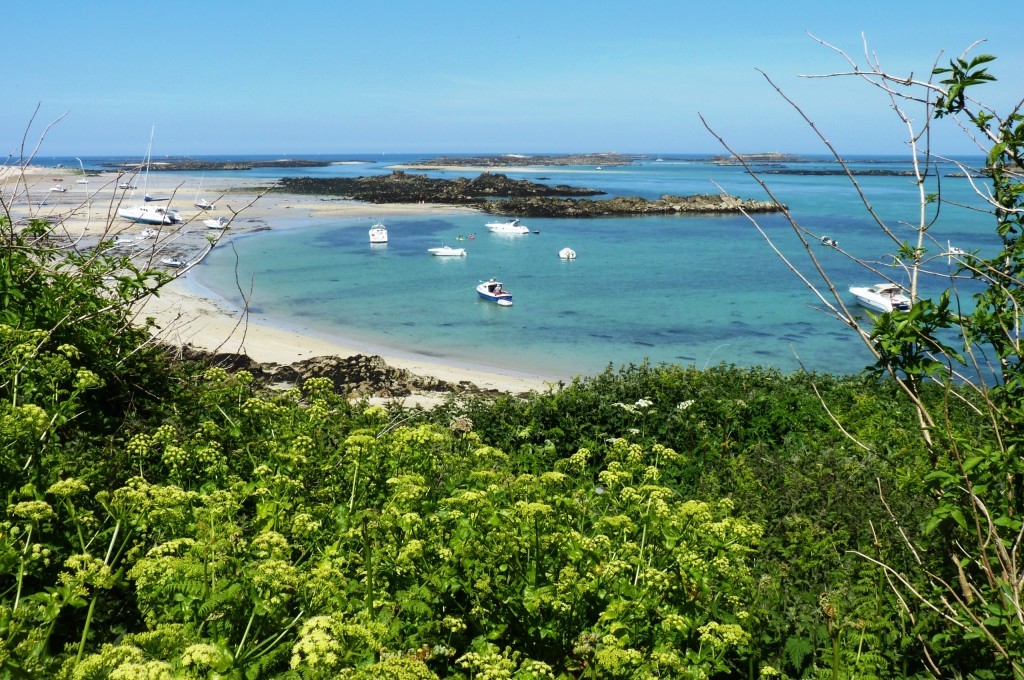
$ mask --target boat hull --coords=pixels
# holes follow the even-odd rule
[[[432,248],[427,251],[433,256],[446,257],[461,257],[466,255],[465,249],[457,248],[442,247],[440,248]]]
[[[908,311],[911,307],[911,302],[898,287],[888,284],[879,284],[869,287],[850,287],[849,290],[859,305],[876,312],[885,313],[896,311]]]
[[[512,302],[512,297],[511,293],[502,290],[499,282],[490,281],[482,283],[476,288],[479,297],[487,301],[496,303],[502,306],[511,306]]]
[[[388,241],[388,233],[386,227],[378,223],[369,230],[369,240],[371,244],[386,244]]]
[[[147,206],[138,208],[124,208],[118,211],[118,216],[123,219],[142,224],[163,225],[177,224],[183,221],[178,213],[172,210],[167,210],[163,208],[151,208]]]
[[[519,223],[518,219],[505,222],[498,222],[486,223],[485,227],[489,229],[492,233],[501,234],[511,234],[516,235],[529,233],[529,229]]]

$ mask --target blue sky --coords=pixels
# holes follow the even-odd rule
[[[48,122],[67,114],[45,137],[42,155],[143,154],[155,126],[154,154],[271,153],[596,152],[716,153],[723,150],[698,119],[698,111],[738,151],[825,152],[797,115],[756,71],[760,68],[800,104],[844,154],[905,152],[905,133],[884,97],[854,79],[810,80],[798,76],[845,70],[841,57],[807,37],[809,31],[863,61],[862,33],[885,67],[898,74],[925,77],[939,53],[954,57],[978,39],[987,42],[975,50],[999,56],[991,69],[1000,81],[985,89],[987,101],[1004,111],[1024,95],[1024,52],[1016,19],[992,21],[992,5],[973,11],[961,2],[777,2],[532,1],[397,1],[101,2],[9,2],[3,13],[3,96],[0,102],[0,153],[16,153],[37,103],[40,108],[28,138],[35,142]],[[937,150],[950,155],[974,150],[958,133],[937,136]]]

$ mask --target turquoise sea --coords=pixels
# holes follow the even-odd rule
[[[819,300],[782,261],[751,222],[743,216],[570,219],[522,219],[535,232],[525,236],[494,236],[483,225],[494,218],[479,213],[387,218],[390,242],[382,247],[368,244],[369,218],[308,221],[300,228],[233,237],[233,247],[219,247],[195,271],[198,283],[239,305],[238,283],[252,290],[252,312],[281,324],[332,337],[458,363],[480,364],[556,378],[597,373],[609,365],[668,362],[703,367],[723,362],[742,366],[765,365],[788,371],[801,367],[819,372],[858,373],[872,357],[850,330],[823,312]],[[651,155],[627,167],[523,168],[507,172],[512,177],[598,188],[610,195],[658,196],[726,192],[742,197],[765,198],[762,188],[739,167],[714,165],[703,159]],[[803,227],[838,240],[841,249],[902,280],[891,266],[898,244],[881,232],[846,176],[766,174],[762,177]],[[928,191],[940,191],[947,201],[931,229],[930,252],[941,253],[948,244],[985,253],[997,248],[990,217],[974,209],[983,204],[966,178],[945,176],[957,167],[943,164]],[[903,239],[914,238],[909,225],[919,221],[918,193],[909,176],[857,176],[870,207]],[[849,285],[867,285],[881,280],[837,251],[813,242],[811,249],[852,308]],[[821,283],[787,221],[780,214],[756,216],[761,229],[817,284]],[[352,176],[389,173],[392,165],[431,156],[352,157],[362,162],[288,172],[300,176]],[[505,308],[478,299],[474,286],[494,276],[514,294],[514,306]],[[910,168],[904,158],[855,159],[852,167],[881,170]],[[426,249],[444,244],[468,249],[466,258],[432,258]],[[836,163],[822,160],[761,169],[836,169]],[[936,294],[949,283],[940,276],[923,287],[926,295]],[[936,256],[929,267],[941,275],[949,272],[948,258]],[[561,261],[556,254],[566,245],[577,251],[576,261]],[[476,176],[478,172],[435,171],[433,177]],[[254,170],[243,176],[282,176],[281,170]],[[456,240],[474,232],[474,240]]]

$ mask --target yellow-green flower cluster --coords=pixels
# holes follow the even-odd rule
[[[44,409],[34,404],[24,404],[5,410],[0,417],[0,434],[7,442],[11,442],[24,439],[33,440],[39,440],[49,427],[50,418]]]
[[[698,628],[701,643],[722,651],[726,651],[737,647],[749,645],[751,635],[735,624],[725,624],[712,621]]]
[[[53,484],[47,489],[47,493],[63,499],[71,498],[83,494],[88,493],[89,488],[82,480],[75,478],[69,478],[57,482]]]
[[[20,502],[8,508],[9,514],[14,517],[28,520],[34,523],[39,523],[53,519],[55,517],[55,513],[50,505],[44,501],[38,500]]]

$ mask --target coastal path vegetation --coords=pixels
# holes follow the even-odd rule
[[[958,256],[960,274],[983,283],[972,310],[958,309],[955,284],[948,295],[850,327],[861,334],[877,363],[861,376],[837,376],[730,367],[624,366],[528,395],[457,397],[432,410],[408,410],[350,398],[326,377],[306,379],[290,389],[270,389],[247,372],[170,357],[132,313],[132,302],[160,287],[170,275],[98,247],[78,251],[54,236],[54,222],[0,214],[0,493],[0,673],[7,677],[112,678],[706,678],[1021,677],[1020,537],[1022,382],[1019,348],[1022,117],[1015,110],[1001,117],[974,102],[975,88],[990,81],[991,57],[961,57],[935,72],[937,81],[868,79],[882,87],[922,87],[931,125],[958,119],[986,145],[993,224],[1004,247],[996,257]],[[894,238],[895,265],[921,273],[929,256],[926,213],[912,241]],[[942,206],[922,182],[922,210]],[[962,345],[947,340],[946,330],[962,333]]]

